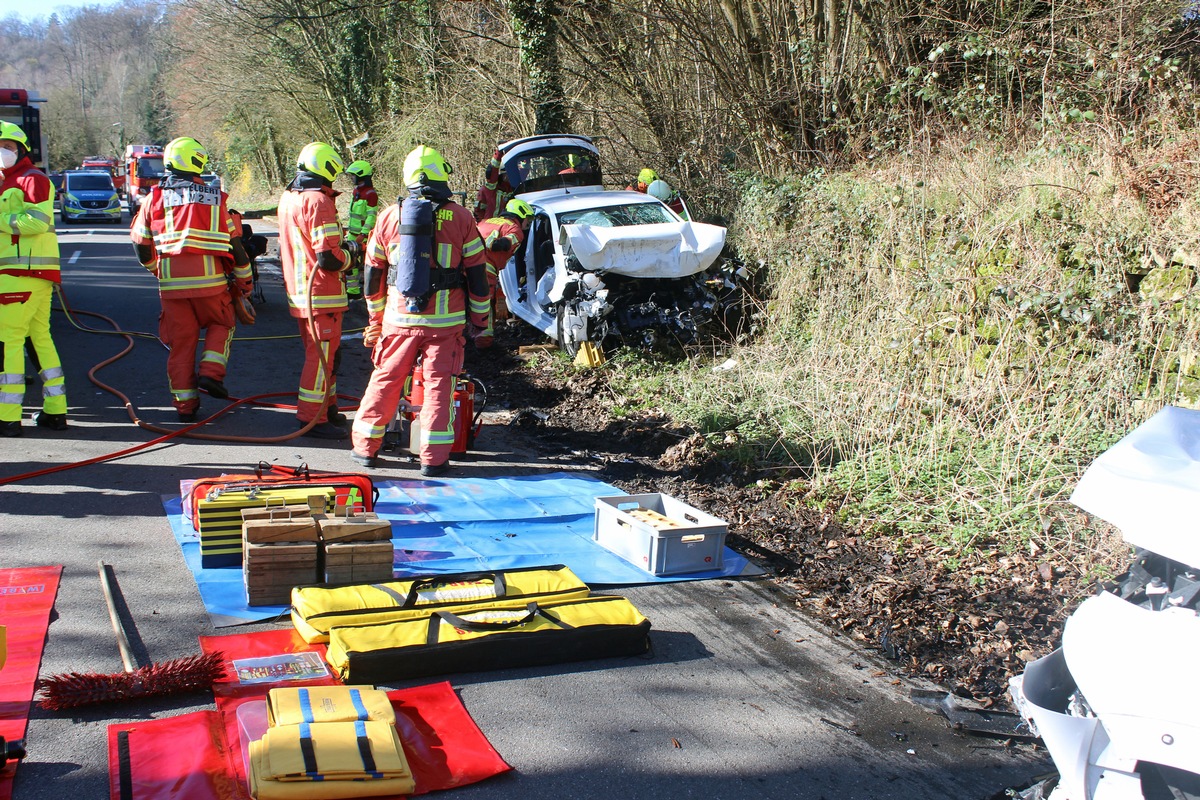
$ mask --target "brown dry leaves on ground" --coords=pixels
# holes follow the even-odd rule
[[[890,660],[898,673],[926,678],[985,705],[1007,706],[1007,678],[1023,671],[1025,662],[1056,648],[1063,623],[1078,596],[1087,590],[1073,575],[1036,557],[1000,552],[952,554],[930,543],[909,543],[900,551],[887,538],[863,536],[804,506],[797,484],[775,482],[771,472],[753,473],[724,460],[700,436],[678,426],[664,415],[651,413],[619,420],[611,416],[614,395],[604,370],[567,373],[546,352],[516,359],[517,345],[532,340],[511,328],[485,360],[468,352],[467,369],[487,383],[493,401],[513,412],[512,426],[528,437],[545,464],[600,464],[600,477],[630,493],[664,492],[729,522],[729,545],[765,567],[780,584],[791,589],[799,609]],[[952,572],[942,566],[951,554],[960,562]]]

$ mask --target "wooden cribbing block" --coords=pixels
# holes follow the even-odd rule
[[[310,517],[293,518],[257,519],[248,520],[243,523],[243,538],[246,543],[254,544],[289,542],[317,542],[319,538],[317,523]]]
[[[351,584],[380,583],[393,580],[394,576],[391,565],[373,565],[326,568],[324,583],[329,584]]]
[[[391,521],[381,519],[374,512],[368,512],[349,515],[314,514],[313,518],[316,522],[321,540],[327,543],[336,542],[379,542],[391,539]]]
[[[308,504],[297,504],[283,505],[279,504],[261,507],[245,508],[241,510],[242,521],[259,520],[283,520],[301,518],[311,518],[312,510]]]
[[[368,583],[392,580],[393,574],[393,548],[390,541],[384,542],[347,542],[329,543],[324,546],[324,567],[325,583]]]
[[[325,562],[327,566],[338,566],[354,564],[362,564],[385,563],[391,566],[393,559],[393,548],[391,542],[351,542],[329,543],[325,544]]]
[[[291,590],[294,586],[311,584],[319,580],[318,569],[319,545],[316,541],[295,543],[262,543],[246,542],[243,546],[243,573],[249,605],[276,605],[289,603]]]

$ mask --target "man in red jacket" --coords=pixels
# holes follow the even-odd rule
[[[230,273],[243,295],[251,292],[252,282],[248,258],[227,207],[227,196],[216,186],[207,186],[200,177],[209,158],[201,143],[187,136],[172,140],[163,151],[166,174],[141,205],[129,231],[140,263],[158,279],[161,304],[160,337],[171,350],[167,360],[168,380],[174,406],[182,422],[195,422],[200,404],[199,389],[220,400],[229,397],[224,381],[236,322],[229,285]],[[195,358],[202,330],[205,342],[197,378]]]
[[[368,243],[366,258],[368,273],[366,292],[370,321],[364,335],[364,345],[373,348],[374,369],[352,427],[352,460],[367,467],[374,466],[388,423],[395,417],[406,381],[420,356],[424,394],[420,416],[420,474],[429,478],[446,472],[454,438],[453,391],[463,363],[464,327],[485,328],[491,301],[483,246],[470,212],[450,199],[448,180],[451,169],[436,150],[421,145],[408,154],[403,169],[405,184],[413,194],[435,203],[432,253],[437,261],[427,265],[429,294],[419,298],[407,297],[396,287],[374,277],[387,274],[401,248],[400,204],[391,204],[381,213]]]
[[[336,380],[343,316],[349,306],[343,273],[352,264],[359,249],[356,242],[344,239],[335,203],[338,193],[332,189],[332,183],[343,170],[343,160],[329,144],[314,142],[304,147],[298,157],[296,177],[283,193],[278,208],[280,259],[291,313],[297,320],[306,353],[298,393],[297,420],[301,428],[316,420],[307,435],[327,439],[345,439],[348,435],[347,420],[336,408]],[[331,399],[322,411],[327,393]]]

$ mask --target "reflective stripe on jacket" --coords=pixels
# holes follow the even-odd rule
[[[346,256],[341,248],[342,232],[334,199],[338,193],[327,187],[297,189],[289,187],[281,196],[278,209],[280,258],[291,315],[298,318],[307,318],[313,313],[325,313],[348,310],[348,303],[343,276],[338,272],[316,270],[318,252],[333,251],[340,262],[345,263]],[[315,269],[317,273],[310,299],[309,294],[309,278]]]
[[[233,273],[239,280],[249,280],[249,265],[235,268],[230,248],[230,238],[238,234],[227,209],[227,196],[217,188],[206,186],[198,177],[190,179],[168,175],[160,184],[153,187],[149,196],[142,204],[131,226],[130,237],[135,244],[154,247],[156,260],[144,266],[158,277],[160,295],[173,298],[204,297],[228,290],[227,274]]]
[[[54,191],[48,178],[26,156],[4,173],[0,189],[0,274],[39,278],[61,284],[58,240],[55,232],[53,202]]]
[[[520,223],[508,217],[493,217],[478,223],[478,230],[485,249],[485,256],[489,265],[489,272],[493,277],[503,268],[511,256],[515,254],[524,239],[524,232]],[[507,238],[511,244],[507,251],[496,251],[491,248],[496,239]]]
[[[408,312],[406,298],[390,284],[367,299],[372,324],[380,321],[389,326],[445,329],[464,325],[470,315],[471,322],[481,328],[486,326],[491,299],[488,294],[478,294],[462,287],[435,291],[422,313]],[[435,215],[434,255],[437,266],[443,269],[460,269],[465,273],[469,268],[486,266],[482,242],[470,213],[462,206],[448,201],[439,207]],[[395,263],[399,247],[399,204],[391,204],[381,213],[367,248],[366,259],[373,269],[386,270]]]
[[[351,237],[368,236],[373,229],[377,221],[378,203],[378,195],[373,187],[355,187],[350,207],[347,231]]]

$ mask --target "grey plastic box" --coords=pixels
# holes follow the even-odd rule
[[[596,513],[593,540],[626,560],[656,576],[718,570],[723,567],[723,554],[728,527],[726,522],[664,493],[599,497],[595,499]]]

